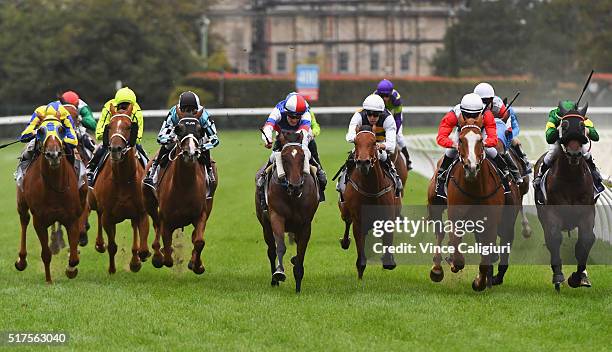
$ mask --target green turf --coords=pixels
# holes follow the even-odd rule
[[[469,286],[477,270],[470,266],[458,274],[451,274],[447,267],[444,282],[435,284],[428,279],[429,265],[399,267],[393,271],[383,271],[379,265],[368,265],[363,282],[356,279],[354,246],[344,252],[337,243],[344,226],[339,218],[334,188],[331,184],[327,192],[328,201],[319,206],[306,258],[303,292],[296,296],[289,263],[287,281],[277,288],[270,287],[269,266],[260,227],[254,212],[254,173],[268,155],[257,131],[220,131],[221,146],[212,153],[218,162],[220,182],[212,215],[206,230],[206,245],[203,256],[207,271],[200,277],[188,271],[184,261],[173,268],[154,269],[148,261],[139,273],[129,273],[129,229],[127,221],[119,227],[118,273],[112,276],[107,273],[108,255],[95,252],[91,244],[81,250],[78,278],[69,281],[63,272],[68,260],[65,249],[52,262],[53,285],[45,284],[38,240],[30,225],[28,241],[29,265],[25,272],[17,272],[13,265],[18,249],[19,222],[15,206],[15,192],[12,174],[20,147],[9,147],[0,152],[2,179],[0,190],[0,244],[0,331],[65,331],[72,339],[63,349],[70,350],[382,350],[609,350],[612,333],[612,273],[609,266],[591,266],[588,271],[595,287],[588,289],[572,289],[564,287],[558,295],[550,285],[551,274],[548,266],[515,266],[510,268],[503,286],[475,294]],[[350,148],[341,130],[324,130],[317,143],[328,174],[333,174]],[[424,204],[427,180],[411,173],[405,202]],[[178,239],[177,255],[184,260],[191,248],[184,236]],[[154,148],[154,135],[146,134],[145,146],[151,153]],[[530,240],[534,246],[542,246],[543,239],[535,237]],[[566,276],[574,268],[565,267]]]

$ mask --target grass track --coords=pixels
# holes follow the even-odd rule
[[[92,243],[82,249],[79,276],[71,281],[63,273],[68,258],[65,250],[52,260],[53,286],[45,285],[38,240],[31,226],[28,239],[28,269],[20,274],[12,266],[18,251],[19,222],[15,206],[15,190],[12,175],[20,147],[10,147],[0,151],[0,219],[3,225],[0,233],[0,331],[65,331],[71,335],[71,342],[57,350],[286,350],[291,349],[350,350],[609,350],[612,333],[612,271],[609,266],[591,266],[588,270],[594,285],[593,289],[563,289],[560,295],[555,293],[550,282],[551,274],[548,266],[515,266],[510,268],[503,286],[475,294],[469,286],[477,270],[473,266],[454,276],[448,271],[443,283],[433,285],[428,278],[429,266],[400,266],[394,271],[383,271],[380,266],[369,265],[361,282],[356,279],[354,245],[347,251],[341,250],[337,240],[344,227],[339,218],[333,184],[327,189],[328,202],[321,204],[315,219],[312,236],[306,256],[303,292],[296,296],[289,263],[287,281],[278,288],[270,288],[269,268],[260,228],[254,213],[254,173],[267,156],[257,131],[221,131],[221,146],[212,153],[218,162],[220,182],[213,212],[206,231],[206,245],[203,256],[207,272],[200,277],[187,270],[185,261],[170,269],[155,269],[148,261],[137,275],[129,272],[129,227],[126,221],[118,229],[118,274],[107,275],[108,255],[95,252]],[[324,130],[318,141],[323,162],[331,178],[351,145],[343,142],[343,130]],[[427,180],[411,173],[405,203],[424,204]],[[192,248],[185,235],[179,239],[177,253],[185,259]],[[146,134],[145,148],[153,154],[154,136]],[[532,238],[534,245],[542,246],[543,238]],[[288,254],[295,253],[295,247],[289,247]],[[92,228],[97,228],[92,214]],[[572,271],[566,266],[566,277]]]

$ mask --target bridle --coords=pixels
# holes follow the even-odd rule
[[[392,183],[378,192],[374,193],[367,192],[360,188],[358,184],[350,178],[350,174],[347,173],[346,177],[348,182],[358,193],[365,197],[370,198],[378,198],[391,191],[394,189],[394,184]],[[378,154],[375,150],[374,156],[368,159],[367,161],[372,168],[377,161],[378,163]],[[372,131],[366,130],[356,132],[355,140],[359,134],[363,133],[367,133],[372,134],[376,139],[376,134]]]
[[[175,144],[168,157],[170,161],[175,161],[178,157],[184,150],[183,146],[183,142],[190,139],[193,140],[196,146],[196,154],[198,159],[201,153],[200,146],[200,142],[199,140],[192,131],[184,136],[179,139],[177,139]],[[186,117],[181,118],[179,123],[184,121],[187,122],[199,123],[198,118]],[[174,151],[175,157],[171,157]]]
[[[305,181],[304,174],[300,173],[299,183],[294,185],[290,183],[286,177],[284,183],[279,183],[285,189],[289,196],[292,196],[294,191],[299,191],[299,194],[296,195],[296,198],[301,198],[303,191],[303,186]],[[283,145],[281,149],[281,155],[285,148],[291,147],[298,148],[302,149],[302,144],[295,142],[290,142]],[[282,156],[281,161],[282,163]]]
[[[110,136],[108,141],[110,146],[110,142],[113,138],[117,137],[121,139],[125,144],[125,148],[122,148],[121,152],[121,156],[120,160],[123,160],[124,157],[129,151],[133,146],[130,143],[127,138],[120,133],[114,133],[114,134]],[[119,117],[127,117],[131,124],[131,121],[131,117],[126,114],[116,114],[112,116],[110,121],[112,122],[113,119]]]

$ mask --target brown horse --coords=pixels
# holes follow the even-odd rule
[[[429,219],[441,221],[444,208],[448,205],[448,219],[454,223],[465,220],[477,221],[485,219],[484,231],[476,236],[477,243],[487,245],[496,243],[497,232],[502,213],[502,207],[505,203],[504,191],[500,177],[490,161],[486,160],[481,132],[483,125],[483,118],[481,113],[478,118],[467,118],[459,117],[459,136],[458,149],[460,161],[451,167],[450,172],[446,203],[435,194],[436,172],[430,182],[428,193],[428,205]],[[479,266],[479,274],[472,283],[472,288],[478,292],[493,284],[491,260],[491,255],[481,255],[481,262]],[[465,262],[463,254],[459,252],[458,247],[462,238],[451,232],[449,237],[449,243],[455,250],[448,260],[451,267],[451,271],[456,273],[464,268]],[[435,283],[443,280],[444,274],[441,264],[442,259],[441,252],[436,252],[433,258],[434,264],[430,272],[430,277]],[[444,232],[436,231],[437,246],[440,246],[444,238]]]
[[[255,200],[257,217],[263,229],[264,238],[268,247],[267,251],[272,275],[271,286],[278,286],[280,282],[286,279],[283,257],[286,251],[286,247],[284,239],[285,232],[292,232],[297,246],[297,253],[291,260],[296,286],[296,292],[301,292],[301,284],[304,273],[304,259],[311,232],[311,224],[318,207],[318,190],[315,178],[311,173],[309,164],[301,144],[298,142],[301,134],[290,132],[282,132],[279,136],[281,148],[280,157],[276,159],[267,187],[268,211],[263,211],[259,197],[266,197],[256,191]]]
[[[27,267],[26,233],[31,211],[33,218],[33,223],[42,247],[41,256],[44,264],[46,281],[51,284],[50,264],[52,255],[49,246],[48,228],[57,221],[67,229],[70,251],[68,266],[65,272],[69,278],[75,278],[78,272],[77,266],[79,262],[78,244],[80,228],[79,220],[82,215],[86,200],[88,186],[84,184],[79,190],[77,176],[72,166],[64,154],[63,142],[60,137],[63,127],[60,121],[59,111],[55,118],[46,117],[37,131],[37,138],[41,154],[32,163],[24,177],[23,190],[17,187],[17,207],[20,218],[21,226],[20,246],[19,257],[15,264],[17,270],[22,271]]]
[[[596,199],[593,187],[593,179],[582,153],[582,146],[588,142],[585,133],[585,119],[586,107],[576,111],[561,111],[562,117],[560,139],[561,149],[549,170],[545,182],[546,195],[545,204],[541,205],[536,203],[537,213],[544,230],[546,244],[551,256],[551,266],[553,273],[552,281],[556,290],[560,290],[560,285],[565,280],[562,270],[562,261],[560,253],[562,238],[561,231],[578,228],[578,238],[575,248],[575,257],[577,261],[577,271],[572,273],[568,281],[568,285],[573,288],[582,287],[590,287],[591,283],[586,272],[586,265],[590,251],[595,241],[594,228]],[[542,164],[543,155],[536,164],[536,172]]]
[[[363,277],[367,262],[365,251],[366,230],[362,225],[363,215],[362,206],[381,206],[382,216],[386,219],[393,219],[400,215],[401,203],[401,198],[395,196],[393,180],[386,176],[379,159],[376,147],[376,137],[369,126],[362,126],[357,133],[354,142],[354,157],[355,167],[347,169],[346,174],[348,184],[342,196],[344,200],[338,202],[342,220],[345,224],[344,236],[341,240],[342,249],[348,249],[350,244],[349,229],[353,224],[353,234],[356,244],[357,255],[356,266],[359,280]],[[394,269],[396,265],[392,254],[386,253],[382,258],[383,268],[389,270]],[[383,236],[383,244],[387,246],[393,243],[392,234],[388,233]]]
[[[116,272],[115,257],[117,250],[117,245],[115,239],[117,224],[129,218],[133,229],[132,256],[130,263],[130,270],[137,273],[141,267],[141,261],[145,261],[150,254],[147,243],[148,239],[149,223],[145,208],[142,191],[140,184],[144,176],[144,169],[138,161],[135,148],[138,125],[131,120],[133,106],[130,104],[127,110],[118,110],[111,104],[110,108],[111,118],[105,138],[103,142],[109,146],[110,154],[109,159],[105,161],[100,170],[99,180],[90,193],[89,201],[92,209],[97,210],[98,220],[98,229],[95,247],[98,252],[103,253],[105,249],[104,240],[102,236],[102,227],[106,232],[108,237],[109,271],[112,274]]]
[[[525,175],[522,182],[519,185],[512,181],[509,182],[510,188],[510,193],[506,198],[506,202],[502,212],[502,217],[498,227],[498,234],[500,238],[500,245],[505,245],[512,246],[514,238],[515,223],[519,213],[523,214],[522,225],[522,232],[524,237],[527,238],[531,236],[531,229],[525,214],[523,212],[523,198],[529,189],[529,176]],[[500,261],[498,265],[498,273],[492,277],[492,285],[499,285],[503,283],[504,276],[508,269],[509,259],[510,252],[499,253]],[[512,147],[508,152],[519,169],[520,174],[524,174],[524,169]],[[498,141],[496,148],[499,153],[503,153],[505,148],[502,142]]]
[[[65,247],[62,228],[60,224],[56,222],[51,229],[51,241],[50,248],[54,256],[59,253],[61,249]],[[80,231],[79,242],[79,246],[86,246],[88,242],[87,230],[89,229],[88,217],[90,212],[89,204],[86,202],[81,219],[84,224]],[[81,127],[79,115],[76,107],[65,103],[64,107],[70,114],[72,118],[74,128],[77,133],[79,137],[79,130]],[[77,146],[77,150],[82,162],[87,165],[90,159],[90,153],[82,142],[83,138],[80,138]]]
[[[173,258],[172,237],[174,230],[192,224],[194,228],[192,235],[193,250],[191,258],[188,264],[188,268],[198,275],[204,273],[205,269],[201,259],[201,254],[205,246],[204,233],[207,221],[212,210],[213,198],[207,199],[206,169],[199,160],[201,153],[199,145],[204,132],[199,123],[201,112],[195,115],[177,110],[179,122],[175,129],[177,138],[174,148],[169,155],[169,163],[165,169],[159,173],[159,178],[156,195],[150,187],[142,184],[147,211],[152,218],[156,235],[152,246],[154,251],[152,262],[155,268],[160,268],[164,265],[171,268],[174,264]],[[163,256],[160,250],[160,235],[163,241]],[[218,178],[214,169],[216,180]]]

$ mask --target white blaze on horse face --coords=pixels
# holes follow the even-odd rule
[[[193,138],[189,138],[188,144],[189,150],[189,154],[191,155],[195,155],[196,153],[196,144]]]
[[[297,154],[298,153],[296,149],[293,149],[291,153],[292,157],[295,158]]]
[[[471,168],[475,169],[477,165],[477,156],[475,150],[477,142],[482,138],[481,135],[476,133],[472,131],[469,131],[465,136],[466,141],[467,139],[468,147],[468,159],[470,168]]]

